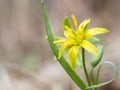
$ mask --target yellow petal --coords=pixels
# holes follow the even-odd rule
[[[75,27],[76,29],[78,25],[76,17],[73,15],[71,17],[74,25]]]
[[[52,43],[54,44],[62,44],[67,40],[57,40]]]
[[[72,67],[73,68],[77,67],[76,66],[78,55],[78,53],[80,46],[72,46],[69,51],[68,53],[69,61],[70,59],[70,64]]]
[[[86,27],[90,22],[90,19],[86,19],[88,20],[84,20],[79,26],[76,32],[80,35],[83,34],[84,31]]]
[[[88,30],[85,32],[85,39],[86,39],[99,34],[108,33],[110,31],[104,28],[93,28]]]
[[[76,38],[76,34],[74,30],[73,29],[68,27],[69,26],[65,26],[64,36],[68,39],[72,39]]]
[[[60,58],[61,57],[64,50],[72,45],[72,42],[70,41],[66,41],[61,47],[59,51],[59,54],[58,58]]]
[[[80,43],[81,47],[82,47],[88,51],[89,52],[93,54],[98,54],[98,49],[92,44],[86,40],[83,40],[81,44]]]

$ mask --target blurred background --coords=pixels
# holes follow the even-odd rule
[[[59,63],[55,61],[52,53],[49,47],[48,43],[45,39],[45,35],[46,35],[44,22],[40,7],[40,0],[0,0],[0,90],[80,90],[73,82],[66,73]],[[91,18],[91,22],[90,27],[104,27],[109,29],[110,33],[103,35],[100,37],[102,41],[101,43],[105,45],[105,48],[103,60],[107,60],[111,61],[116,64],[120,70],[120,56],[119,58],[120,52],[120,16],[120,0],[45,0],[46,5],[51,22],[56,35],[63,35],[62,26],[63,18],[66,16],[71,16],[72,14],[76,16],[79,22],[79,23],[85,19]],[[108,85],[99,89],[101,90],[120,90],[120,76],[112,83]],[[112,75],[113,70],[109,67],[106,67],[102,73],[100,78],[101,82],[111,79],[113,74]],[[79,75],[84,78],[82,73]]]

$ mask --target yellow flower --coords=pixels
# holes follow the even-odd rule
[[[63,51],[67,48],[69,49],[68,54],[69,60],[72,67],[75,68],[77,59],[78,59],[78,54],[79,50],[81,47],[88,51],[89,52],[93,54],[97,54],[98,53],[98,49],[87,39],[89,39],[94,36],[100,34],[106,33],[110,31],[104,28],[93,28],[89,29],[87,28],[89,23],[90,23],[90,19],[84,20],[79,26],[77,20],[72,14],[72,18],[71,16],[73,22],[74,28],[69,24],[71,24],[68,18],[67,21],[68,24],[64,24],[64,34],[65,38],[62,38],[53,42],[55,44],[60,44],[61,46],[59,52],[59,57],[58,57],[59,59],[62,55]]]

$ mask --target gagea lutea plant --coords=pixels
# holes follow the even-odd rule
[[[73,15],[71,15],[71,17],[72,23],[68,17],[65,17],[63,21],[63,29],[64,37],[56,36],[55,37],[54,32],[52,28],[45,5],[44,1],[41,1],[41,5],[42,13],[44,18],[46,29],[47,35],[47,39],[53,53],[58,60],[58,61],[70,77],[76,84],[82,90],[98,90],[99,87],[106,85],[110,83],[114,80],[115,80],[118,74],[117,68],[116,65],[109,61],[102,61],[103,52],[104,46],[100,44],[99,43],[100,39],[96,37],[96,36],[100,34],[104,34],[109,32],[109,30],[105,28],[101,28],[97,27],[93,28],[89,28],[90,19],[87,19],[83,21],[79,24],[75,16]],[[104,82],[100,83],[99,81],[100,73],[103,69],[102,68],[103,65],[109,65],[114,68],[113,78],[111,80]],[[87,70],[87,68],[86,61],[89,61],[87,60],[85,60],[86,55],[85,52],[88,52],[93,55],[92,56],[90,59],[90,63],[91,67],[90,71]],[[86,78],[87,83],[84,82],[81,77],[77,74],[76,69],[77,66],[81,68],[80,69],[84,71],[84,74]],[[68,56],[68,60],[63,57],[67,54]],[[94,70],[95,68],[98,69],[96,74],[95,74]],[[98,68],[95,67],[98,66]],[[88,73],[89,72],[90,72],[90,74]],[[91,75],[89,76],[87,75]]]

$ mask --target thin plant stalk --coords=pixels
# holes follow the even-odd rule
[[[85,51],[83,47],[82,50],[82,57],[83,65],[84,73],[89,87],[91,85],[90,82],[88,75],[88,74],[85,61]],[[91,90],[90,88],[89,90]]]

